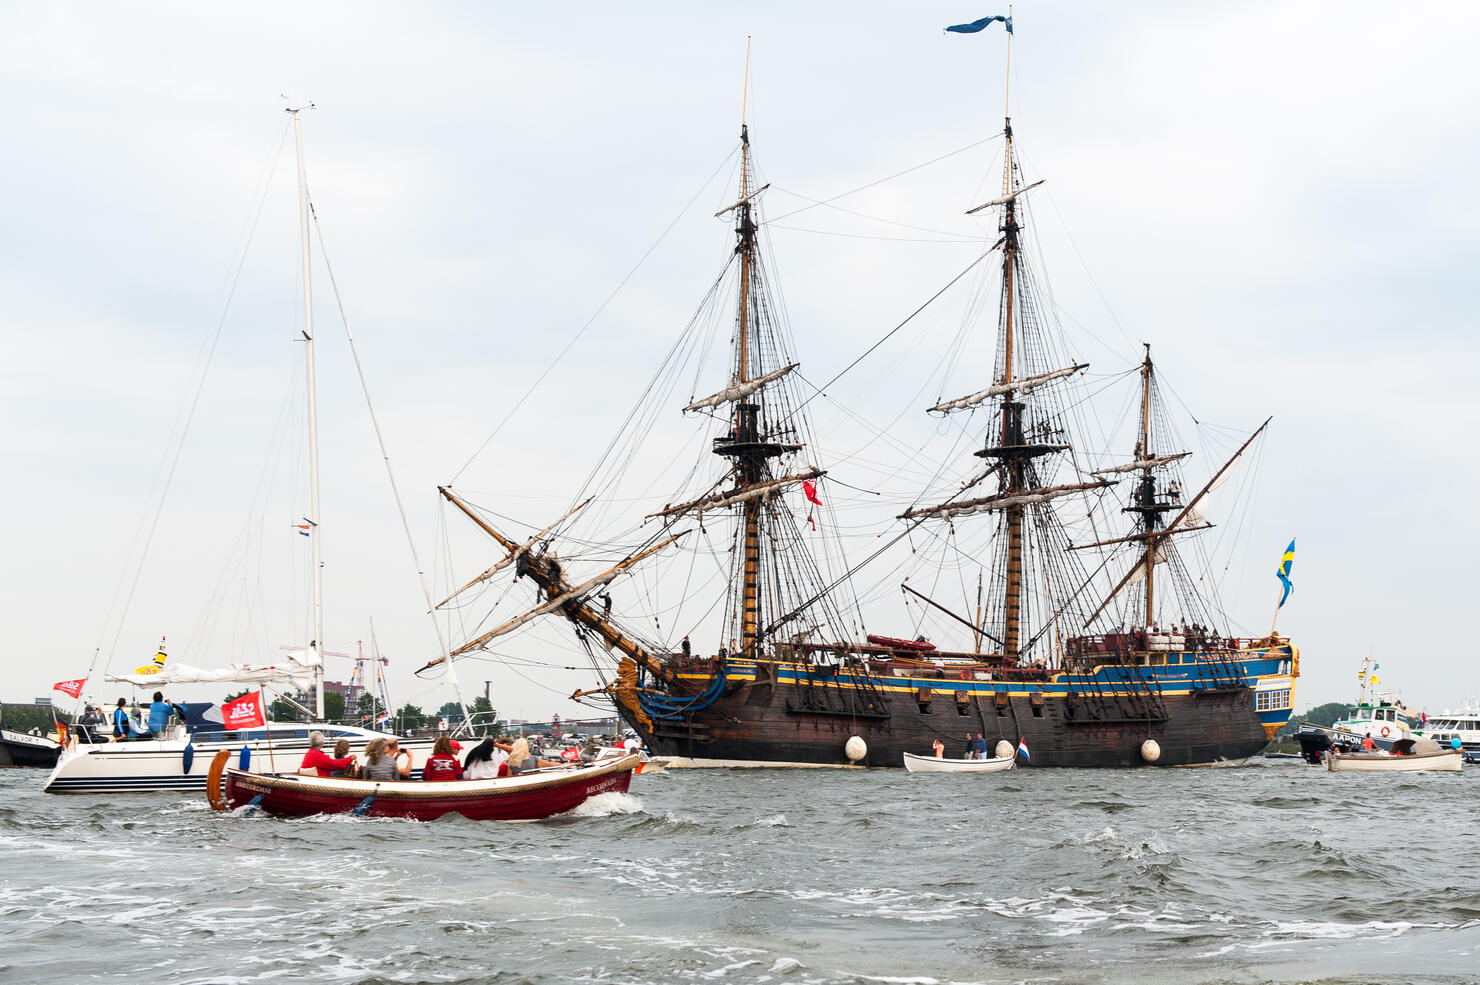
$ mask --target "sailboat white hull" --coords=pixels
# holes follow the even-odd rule
[[[295,775],[308,747],[307,726],[278,726],[273,730],[283,734],[269,744],[265,738],[135,740],[92,745],[76,743],[64,751],[42,789],[51,793],[141,793],[171,791],[204,791],[211,761],[217,752],[225,749],[235,754],[234,762],[239,766],[241,749],[251,749],[249,756],[253,771],[275,775]],[[340,737],[350,741],[352,754],[359,755],[370,739],[387,734],[350,726],[320,725],[330,748]],[[411,751],[413,764],[420,764],[430,756],[434,739],[399,739],[401,748]]]

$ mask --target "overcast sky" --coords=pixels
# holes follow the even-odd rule
[[[713,213],[731,201],[747,36],[753,39],[748,117],[767,198],[775,271],[808,380],[826,382],[980,254],[987,226],[963,215],[999,183],[1005,40],[1000,27],[962,38],[940,30],[1003,8],[931,3],[492,4],[6,5],[0,12],[0,86],[6,109],[0,168],[0,362],[6,532],[0,594],[9,637],[0,698],[26,701],[85,671],[96,648],[114,673],[146,663],[162,634],[178,659],[206,666],[271,658],[275,646],[307,639],[306,543],[290,529],[305,509],[301,325],[293,160],[282,95],[317,106],[303,116],[310,187],[425,568],[442,595],[496,556],[435,498],[447,481],[518,523],[541,526],[559,515],[710,285],[734,239]],[[1296,536],[1295,593],[1279,619],[1304,653],[1297,708],[1355,698],[1356,670],[1370,647],[1386,682],[1432,713],[1480,691],[1480,670],[1461,630],[1474,599],[1476,364],[1480,8],[1466,4],[1287,3],[1090,5],[1031,1],[1016,4],[1012,110],[1026,171],[1048,181],[1034,205],[1054,299],[1073,350],[1108,376],[1133,366],[1149,340],[1181,412],[1225,434],[1275,418],[1241,516],[1212,518],[1239,528],[1226,599],[1250,632],[1266,631],[1280,551]],[[321,265],[317,273],[327,643],[340,651],[375,637],[389,664],[393,700],[434,707],[451,696],[444,682],[410,676],[438,648]],[[830,468],[843,469],[857,415],[951,446],[918,407],[979,388],[968,375],[930,376],[956,328],[949,313],[927,317],[873,355],[813,409]],[[469,692],[489,681],[501,713],[532,718],[576,711],[562,696],[586,682],[565,629],[553,624],[506,650],[518,659],[464,664]],[[109,703],[125,690],[101,683],[101,667],[87,691]]]

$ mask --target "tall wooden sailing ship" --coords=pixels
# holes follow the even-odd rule
[[[452,650],[452,660],[548,613],[568,619],[590,654],[615,665],[603,686],[574,697],[607,699],[655,753],[692,765],[901,766],[903,753],[927,753],[936,739],[955,747],[967,732],[1026,751],[1031,766],[1195,765],[1242,759],[1258,751],[1288,718],[1299,664],[1297,650],[1283,638],[1235,639],[1215,630],[1227,620],[1217,602],[1197,595],[1178,549],[1182,535],[1205,529],[1207,499],[1258,435],[1257,431],[1196,495],[1182,498],[1181,453],[1165,432],[1149,348],[1141,368],[1140,425],[1131,460],[1087,473],[1074,465],[1063,391],[1085,364],[1052,365],[1019,227],[1023,184],[1007,118],[1003,194],[973,211],[999,210],[1001,295],[994,376],[987,389],[931,408],[935,412],[978,411],[988,421],[977,473],[960,488],[991,493],[909,508],[898,519],[910,528],[983,516],[995,535],[981,571],[985,602],[965,625],[972,643],[955,651],[866,633],[844,577],[828,577],[801,532],[809,527],[788,505],[802,486],[809,501],[824,471],[805,461],[810,429],[792,374],[797,365],[765,283],[749,134],[742,123],[738,199],[725,210],[734,219],[732,349],[726,386],[684,407],[715,422],[709,450],[722,462],[718,481],[651,514],[645,541],[590,578],[577,581],[553,545],[588,501],[528,539],[507,536],[470,502],[445,487],[442,494],[504,549],[497,562],[453,595],[469,590],[511,566],[538,588],[541,604]],[[610,583],[692,532],[728,529],[721,641],[706,640],[703,655],[645,635],[622,613],[612,614]],[[1057,513],[1067,501],[1104,514],[1109,503],[1134,521],[1130,532],[1074,545]],[[1081,558],[1087,550],[1102,560],[1094,571],[1124,570],[1117,585],[1091,576]]]

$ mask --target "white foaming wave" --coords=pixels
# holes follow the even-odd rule
[[[702,977],[707,978],[720,978],[725,976],[734,971],[757,965],[761,963],[758,959],[748,959],[729,964],[717,969],[701,973]]]
[[[1170,854],[1170,849],[1154,835],[1138,844],[1133,844],[1127,840],[1112,826],[1107,825],[1102,830],[1070,836],[1058,842],[1056,847],[1083,846],[1117,845],[1122,847],[1122,857],[1128,860],[1137,860],[1150,855],[1161,855]]]
[[[605,871],[601,877],[622,886],[640,889],[658,888],[672,892],[686,892],[694,889],[685,882],[686,871],[668,860],[636,859],[604,859],[601,863]]]
[[[750,824],[749,827],[791,827],[790,822],[784,814],[779,813],[758,819]]]
[[[1420,923],[1408,921],[1370,921],[1363,923],[1345,923],[1310,921],[1290,921],[1286,922],[1275,922],[1271,928],[1265,931],[1265,936],[1285,939],[1318,940],[1339,940],[1377,936],[1393,938],[1415,929],[1449,929],[1454,925],[1440,922],[1430,923]]]
[[[890,887],[858,889],[841,894],[828,891],[816,891],[806,894],[797,894],[800,899],[810,895],[815,898],[835,897],[850,905],[867,908],[856,915],[874,918],[896,919],[911,923],[935,923],[955,920],[970,909],[970,904],[957,898],[949,898],[936,893],[908,891]]]
[[[799,960],[784,957],[776,959],[768,971],[774,974],[785,974],[802,969],[804,966]]]
[[[1108,825],[1099,831],[1071,836],[1065,839],[1061,844],[1070,845],[1084,845],[1120,841],[1120,836],[1113,826]]]
[[[666,823],[673,826],[697,826],[701,823],[697,818],[691,815],[683,814],[672,811],[666,811],[661,819]]]
[[[912,923],[936,923],[958,920],[964,914],[983,909],[1004,919],[1042,922],[1044,935],[1056,937],[1079,936],[1099,926],[1111,930],[1140,930],[1155,934],[1224,933],[1232,919],[1226,915],[1184,911],[1175,904],[1156,908],[1104,903],[1061,888],[1037,899],[1018,896],[997,899],[974,897],[963,898],[923,892],[911,892],[887,887],[840,893],[823,890],[792,893],[794,899],[809,901],[837,900],[861,908],[852,915],[875,919],[892,919]]]
[[[592,797],[561,816],[568,817],[601,817],[622,814],[643,813],[642,801],[629,793],[619,792],[607,792]]]

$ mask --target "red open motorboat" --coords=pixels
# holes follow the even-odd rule
[[[453,813],[475,820],[536,820],[569,811],[599,793],[626,792],[640,757],[633,755],[574,766],[548,769],[494,779],[442,781],[382,781],[327,778],[304,775],[270,776],[225,766],[231,753],[223,749],[213,761],[207,785],[208,799],[215,810],[230,810],[253,805],[270,814],[285,816],[343,813],[374,817],[394,817],[428,821]]]

